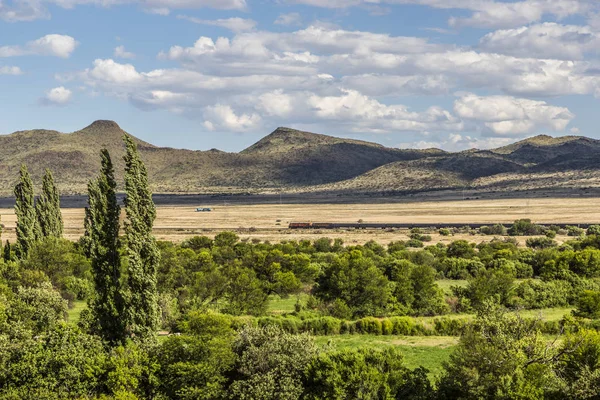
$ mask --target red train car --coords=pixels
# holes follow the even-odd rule
[[[289,224],[289,228],[292,229],[310,229],[312,225],[310,222],[293,222]]]

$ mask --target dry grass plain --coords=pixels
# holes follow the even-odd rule
[[[361,219],[366,222],[433,223],[509,223],[520,218],[529,218],[538,223],[587,223],[600,222],[600,207],[596,198],[556,198],[532,199],[472,200],[363,204],[305,204],[215,205],[212,212],[195,212],[195,206],[158,206],[154,233],[158,239],[178,242],[195,235],[213,236],[223,230],[233,230],[243,238],[276,241],[290,239],[315,239],[321,237],[342,238],[346,244],[360,244],[372,239],[382,243],[387,243],[393,240],[406,240],[408,231],[404,230],[385,231],[381,230],[353,230],[293,231],[286,228],[291,221],[336,222],[356,222]],[[75,240],[82,236],[84,211],[80,208],[67,208],[63,210],[66,237]],[[5,227],[2,238],[14,241],[15,216],[13,209],[0,209],[1,220]],[[462,236],[443,237],[437,234],[432,234],[434,242],[449,242]],[[483,237],[464,236],[473,241],[482,241]],[[567,239],[558,237],[559,241]]]

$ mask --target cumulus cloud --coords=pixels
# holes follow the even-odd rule
[[[42,105],[55,106],[62,106],[68,104],[71,99],[72,95],[72,91],[62,86],[48,90],[44,97],[39,100]]]
[[[256,21],[249,19],[245,19],[237,17],[225,19],[209,20],[201,19],[184,15],[178,15],[177,18],[182,19],[198,24],[217,26],[225,28],[237,33],[241,32],[253,31],[257,24]]]
[[[131,52],[126,51],[125,46],[121,45],[115,48],[114,53],[114,57],[119,58],[129,59],[133,59],[135,58],[135,54]]]
[[[217,105],[206,107],[204,111],[204,126],[211,131],[218,131],[220,130],[236,132],[245,132],[257,128],[261,122],[261,118],[257,113],[247,114],[236,114],[232,108],[228,105],[217,104]]]
[[[24,45],[13,45],[0,47],[0,57],[10,57],[30,55],[35,55],[54,56],[64,58],[68,58],[73,52],[78,44],[73,37],[65,35],[54,34],[50,34],[29,42]]]
[[[480,47],[487,51],[523,57],[551,58],[569,60],[582,60],[586,52],[597,51],[600,41],[600,36],[589,27],[585,26],[563,25],[555,23],[543,23],[543,24],[528,26],[515,29],[501,30],[489,33],[480,40]]]
[[[433,148],[441,148],[450,151],[460,151],[472,149],[478,149],[483,150],[496,148],[504,146],[514,142],[515,138],[513,137],[508,138],[504,137],[492,137],[480,138],[462,134],[452,133],[445,137],[439,140],[431,141],[423,140],[407,143],[402,143],[397,147],[404,148],[426,149]]]
[[[541,128],[547,128],[556,131],[563,131],[574,117],[568,108],[553,106],[545,102],[507,96],[491,96],[483,97],[468,93],[463,95],[454,102],[454,112],[463,119],[481,121],[494,135],[521,135],[531,133]]]
[[[19,67],[15,66],[0,66],[0,75],[20,75],[23,73],[22,71]]]
[[[290,32],[251,31],[239,33],[230,37],[201,37],[190,46],[174,45],[159,54],[159,58],[177,62],[177,67],[159,69],[139,70],[131,63],[118,62],[112,59],[98,59],[87,69],[61,78],[80,81],[97,92],[129,101],[140,109],[163,109],[193,118],[201,118],[207,130],[245,132],[266,126],[318,124],[319,128],[333,127],[349,132],[462,134],[482,133],[490,137],[521,136],[547,130],[563,131],[574,117],[568,109],[525,97],[600,93],[600,70],[593,62],[525,57],[430,43],[427,39],[348,30],[318,25]],[[407,106],[400,95],[447,96],[461,87],[469,87],[470,92],[505,93],[500,96],[482,96],[470,93],[458,95],[451,110],[436,106],[418,109]]]

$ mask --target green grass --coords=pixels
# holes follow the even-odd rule
[[[306,304],[306,301],[309,295],[302,293],[298,295],[291,295],[286,298],[282,298],[278,295],[274,295],[270,296],[269,300],[267,313],[273,315],[277,315],[294,312],[295,310],[295,305],[299,300],[301,304]]]
[[[564,315],[571,314],[571,311],[575,309],[571,307],[565,308],[552,308],[536,310],[524,310],[520,311],[520,315],[527,318],[536,318],[541,316],[542,320],[549,321],[557,321],[562,319]]]
[[[442,371],[442,363],[448,360],[454,348],[458,342],[458,337],[433,336],[421,337],[395,336],[355,335],[334,335],[332,336],[319,336],[315,338],[316,342],[322,345],[330,343],[338,349],[356,349],[362,347],[370,347],[382,349],[389,346],[393,346],[401,350],[404,356],[406,366],[410,368],[415,368],[421,366],[427,368],[430,372],[431,377],[439,376]]]
[[[440,288],[444,291],[444,294],[448,295],[452,295],[451,286],[456,286],[463,287],[467,286],[468,282],[467,280],[456,280],[444,279],[442,280],[437,280],[436,282]]]
[[[75,301],[72,308],[71,308],[67,311],[68,317],[68,321],[69,323],[74,325],[78,323],[79,321],[81,312],[87,307],[87,305],[86,301]]]

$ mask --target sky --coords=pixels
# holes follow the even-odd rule
[[[119,0],[0,0],[0,134],[39,128],[73,132],[99,119],[112,119],[128,132],[155,145],[189,149],[239,151],[281,126],[380,143],[390,147],[439,148],[452,151],[496,147],[538,134],[600,136],[598,111],[600,92],[600,0]]]

